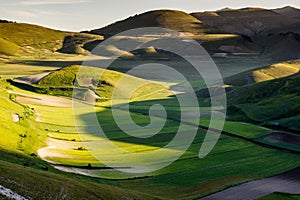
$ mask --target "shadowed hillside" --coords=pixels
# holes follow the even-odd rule
[[[275,64],[255,70],[252,70],[235,75],[227,78],[223,81],[227,84],[237,86],[247,85],[250,84],[260,82],[276,79],[285,77],[293,75],[299,73],[300,69],[300,61],[292,61],[288,62]]]
[[[264,125],[273,125],[299,131],[300,127],[298,122],[300,118],[300,108],[299,104],[300,100],[300,75],[299,73],[300,65],[299,61],[292,61],[294,62],[281,63],[257,70],[236,75],[228,79],[227,81],[237,85],[241,84],[245,84],[244,86],[232,87],[228,93],[228,97],[229,105],[231,105],[228,110],[229,115],[234,118],[240,120],[244,120],[248,119],[254,122],[261,123]]]
[[[217,28],[221,30],[226,33],[236,33],[249,36],[251,37],[256,36],[265,36],[271,34],[287,33],[288,32],[300,33],[300,20],[296,18],[292,18],[274,11],[265,9],[257,8],[246,8],[242,9],[234,10],[233,9],[217,11],[215,12],[204,12],[192,13],[191,15],[202,21],[206,24]]]
[[[62,53],[73,54],[87,54],[100,43],[104,39],[102,36],[89,34],[79,33],[77,34],[76,34],[65,37],[62,48],[58,50],[58,51]]]
[[[296,59],[300,58],[299,46],[300,42],[299,38],[300,30],[300,18],[296,17],[291,17],[291,15],[296,16],[299,10],[291,7],[286,7],[281,9],[270,10],[259,8],[245,8],[236,10],[228,8],[213,12],[201,12],[189,14],[180,11],[170,10],[161,10],[151,11],[138,15],[133,16],[121,21],[119,21],[103,28],[93,30],[87,33],[103,35],[108,37],[114,35],[123,31],[141,27],[160,27],[172,29],[181,32],[182,36],[191,37],[200,42],[209,53],[213,56],[220,57],[220,56],[237,58],[239,56],[257,56],[263,59],[271,59],[275,61],[283,61]],[[82,47],[90,52],[95,46],[101,42],[100,40],[86,42]]]
[[[156,11],[152,11],[148,12],[128,18],[124,20],[117,22],[103,28],[98,29],[90,31],[90,33],[108,36],[114,35],[123,31],[143,27],[160,27],[167,28],[181,32],[187,32],[195,34],[204,33],[210,31],[209,26],[204,25],[201,21],[188,14],[181,11],[169,10],[158,10]]]
[[[300,17],[300,9],[295,8],[290,6],[286,6],[286,7],[275,9],[273,11],[282,15],[294,18],[294,17],[297,18],[295,17]]]

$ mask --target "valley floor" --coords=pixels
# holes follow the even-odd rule
[[[85,109],[86,102],[76,101],[78,107],[74,114],[72,98],[37,93],[14,86],[5,80],[1,80],[1,107],[0,112],[3,124],[0,128],[3,138],[0,142],[0,146],[7,152],[20,154],[26,157],[30,162],[11,156],[0,158],[10,162],[0,162],[0,184],[11,189],[26,198],[38,199],[34,192],[43,196],[43,192],[38,187],[39,183],[43,185],[49,178],[58,184],[67,183],[66,188],[48,184],[44,187],[53,187],[53,194],[46,194],[53,197],[54,193],[60,194],[68,199],[75,199],[72,189],[84,186],[87,192],[96,194],[90,199],[107,198],[117,190],[125,197],[139,199],[196,199],[211,194],[223,197],[232,195],[232,192],[248,190],[249,187],[253,188],[260,187],[263,191],[253,192],[252,199],[274,192],[294,192],[289,190],[280,190],[276,188],[278,183],[290,184],[295,187],[299,187],[299,180],[295,178],[291,184],[285,175],[277,175],[296,168],[300,166],[299,153],[299,145],[289,142],[285,137],[276,135],[273,130],[248,123],[230,121],[226,121],[221,137],[212,152],[204,158],[199,159],[199,150],[204,139],[210,120],[210,112],[219,112],[221,108],[201,107],[201,119],[199,123],[187,125],[187,132],[196,126],[198,130],[196,137],[191,145],[177,161],[162,169],[149,173],[132,174],[107,167],[105,163],[115,164],[116,168],[137,166],[148,167],[157,163],[144,163],[143,159],[132,160],[131,166],[124,166],[120,161],[127,159],[126,155],[117,155],[109,148],[102,148],[102,154],[110,155],[103,160],[95,158],[98,152],[89,147],[109,139],[117,146],[127,151],[137,153],[147,153],[163,147],[173,138],[179,127],[180,112],[186,112],[193,116],[195,107],[189,106],[179,109],[174,98],[166,98],[166,93],[160,94],[156,88],[152,88],[156,98],[150,99],[142,93],[139,100],[130,104],[131,116],[138,125],[147,125],[149,121],[149,105],[162,104],[170,114],[166,120],[165,127],[154,137],[146,141],[130,137],[120,129],[113,119],[112,110],[108,102],[100,102],[94,107],[93,113]],[[95,113],[108,138],[100,137],[91,133],[97,129],[89,123]],[[162,150],[162,159],[170,154],[176,153],[176,147]],[[21,177],[14,177],[14,166],[22,176],[24,188],[17,188]],[[117,107],[121,116],[126,116],[123,102],[119,100]],[[33,175],[39,180],[31,179],[27,182],[25,177]],[[13,122],[12,115],[19,117],[19,121]],[[31,163],[39,163],[37,169],[33,168]],[[293,141],[297,141],[300,136],[294,135]],[[95,192],[99,189],[104,190],[103,194]],[[157,116],[153,120],[161,121],[161,117]],[[34,76],[29,81],[38,78],[44,77]],[[246,199],[241,193],[240,199]],[[31,75],[37,74],[34,69]],[[278,182],[278,177],[283,179]],[[270,188],[265,188],[266,183]],[[286,137],[290,133],[284,133]]]

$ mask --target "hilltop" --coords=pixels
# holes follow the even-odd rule
[[[86,33],[102,35],[108,37],[126,30],[142,27],[160,27],[172,29],[182,33],[183,37],[191,37],[200,42],[211,55],[221,55],[237,57],[237,55],[250,56],[255,55],[263,59],[271,59],[277,61],[282,61],[296,59],[300,57],[299,47],[300,41],[300,18],[287,16],[288,10],[293,10],[293,13],[297,13],[299,9],[288,7],[275,10],[270,10],[261,8],[225,9],[212,12],[199,12],[189,14],[181,11],[171,10],[156,10],[147,12],[127,18],[102,28],[89,31],[85,31]],[[94,47],[102,41],[91,42],[89,47],[85,49],[90,51],[90,47]]]
[[[294,17],[297,18],[295,17],[300,17],[300,9],[295,8],[290,6],[286,6],[286,7],[275,9],[273,9],[273,11],[282,15],[294,18]]]
[[[204,23],[211,26],[219,29],[226,33],[236,33],[252,37],[257,36],[266,36],[270,34],[274,34],[285,33],[289,32],[300,33],[300,19],[292,18],[286,14],[287,9],[289,10],[292,8],[286,8],[275,10],[270,10],[258,8],[245,8],[241,9],[230,9],[222,10],[214,12],[198,12],[190,14]],[[298,9],[294,9],[298,13]]]
[[[108,36],[117,34],[126,30],[143,27],[159,27],[171,29],[180,32],[187,32],[195,34],[204,33],[210,31],[210,27],[204,24],[199,20],[192,16],[186,13],[181,11],[171,10],[153,10],[155,11],[150,11],[142,14],[133,16],[121,21],[112,24],[102,28],[93,30],[88,32],[90,33]]]
[[[0,38],[10,43],[10,45],[16,45],[22,47],[19,53],[33,53],[38,51],[45,52],[53,52],[60,48],[62,44],[64,37],[71,33],[51,29],[40,26],[30,24],[20,23],[14,23],[0,22]]]
[[[68,32],[61,31],[48,28],[36,25],[29,24],[23,23],[10,22],[5,20],[0,20],[0,54],[9,55],[38,55],[40,58],[44,55],[51,54],[55,52],[67,53],[72,54],[84,54],[88,52],[82,47],[87,43],[96,40],[103,40],[103,37],[96,35]]]
[[[72,97],[87,101],[100,100],[102,99],[104,101],[112,98],[112,93],[114,90],[114,97],[121,98],[125,98],[129,92],[130,94],[130,88],[136,85],[143,85],[140,89],[134,92],[133,98],[138,98],[142,95],[148,94],[150,97],[152,93],[159,91],[165,91],[168,95],[168,90],[162,86],[146,80],[122,73],[110,70],[105,70],[100,68],[90,67],[82,67],[78,65],[74,65],[66,67],[54,71],[41,78],[38,80],[33,80],[35,81],[28,85],[32,86],[31,90],[41,93],[50,95]],[[125,80],[126,85],[116,85],[121,79]],[[21,82],[21,87],[24,86]]]

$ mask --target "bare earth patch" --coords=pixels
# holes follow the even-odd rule
[[[0,186],[0,194],[7,197],[11,199],[18,200],[27,200],[26,198],[20,195],[5,187],[1,185]]]
[[[276,141],[280,141],[292,144],[299,145],[300,147],[300,135],[293,134],[289,133],[281,132],[274,132],[264,137],[264,139],[267,139]]]
[[[50,74],[52,72],[48,72],[40,74],[39,74],[28,76],[15,79],[13,80],[16,82],[30,84],[34,84],[38,83],[41,79]]]

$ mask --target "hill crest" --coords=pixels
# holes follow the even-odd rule
[[[179,32],[188,32],[196,34],[205,32],[209,30],[209,26],[205,25],[198,19],[182,11],[174,10],[152,10],[154,11],[149,11],[138,15],[132,16],[128,18],[114,23],[102,28],[89,31],[91,33],[102,35],[114,35],[121,32],[131,29],[143,27],[158,27],[167,28],[175,30]]]

